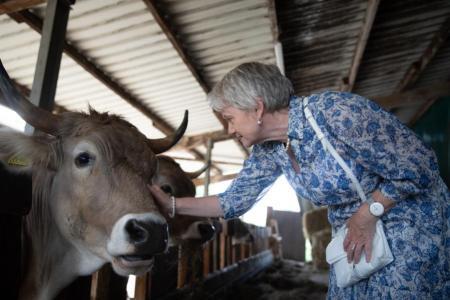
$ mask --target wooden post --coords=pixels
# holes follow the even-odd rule
[[[232,253],[231,256],[231,260],[232,264],[235,264],[237,261],[237,245],[231,245],[231,249]]]
[[[215,272],[219,267],[219,262],[218,258],[219,252],[219,239],[215,238],[217,239],[212,240],[212,261],[212,272]]]
[[[111,273],[112,271],[108,264],[106,265],[92,275],[91,288],[90,299],[93,300],[105,300],[109,299],[109,289]]]
[[[226,245],[225,240],[226,242],[226,237],[223,232],[220,235],[219,240],[220,238],[219,244],[220,242],[220,250],[219,265],[219,269],[223,269],[226,265]]]
[[[211,138],[209,138],[207,144],[207,151],[205,159],[206,159],[206,163],[211,166],[211,162],[212,150],[214,146],[214,144]],[[210,173],[211,168],[208,168],[205,173],[204,195],[204,196],[208,196],[209,194],[210,175],[211,171]]]
[[[245,247],[245,243],[241,243],[240,246],[240,260],[244,260],[246,258],[245,254],[246,256],[245,252],[246,254]]]
[[[232,256],[231,249],[232,247],[231,242],[231,238],[228,234],[226,237],[226,265],[231,265],[232,263]]]
[[[210,258],[211,252],[211,244],[212,242],[210,241],[205,244],[203,250],[203,257],[202,261],[203,267],[203,277],[205,278],[210,272],[210,267],[211,262]]]
[[[185,254],[183,250],[183,249],[182,245],[178,246],[178,269],[177,284],[177,288],[181,288],[186,285],[187,280],[188,266],[188,258]]]
[[[150,278],[151,278],[149,273],[146,273],[145,275],[139,276],[136,277],[135,290],[135,295],[134,300],[149,300],[150,298],[150,286],[151,282]]]
[[[221,222],[222,226],[222,230],[219,236],[220,250],[219,264],[219,268],[222,269],[226,266],[226,238],[228,234],[228,223],[224,220],[222,218]]]
[[[203,258],[204,259],[203,264],[203,275],[206,276],[210,271],[214,272],[217,267],[217,253],[216,255],[217,246],[216,239],[212,239],[214,240],[210,241],[204,251]],[[210,137],[207,142],[207,151],[205,159],[210,166],[211,162],[212,151],[214,144],[213,140]],[[209,196],[210,172],[211,168],[208,168],[205,173],[204,192],[204,196]],[[211,255],[212,251],[212,261],[210,260]],[[206,256],[206,261],[205,259]],[[211,265],[212,262],[212,266]]]

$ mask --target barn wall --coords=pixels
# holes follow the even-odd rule
[[[277,220],[280,233],[282,237],[282,244],[283,258],[288,259],[300,261],[305,261],[305,240],[303,235],[301,218],[302,219],[301,213],[296,212],[280,211],[273,210],[273,217]]]
[[[419,121],[414,125],[413,129],[427,144],[433,148],[437,155],[441,176],[450,188],[450,97],[443,97],[435,103]]]

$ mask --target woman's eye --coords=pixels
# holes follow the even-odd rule
[[[82,168],[80,167],[85,167],[91,164],[93,164],[92,163],[94,159],[89,153],[85,152],[78,154],[76,158],[75,159],[75,163],[77,167]]]

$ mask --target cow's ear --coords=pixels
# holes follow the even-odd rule
[[[33,166],[37,166],[39,165],[45,167],[51,165],[52,155],[53,151],[51,149],[51,142],[47,136],[30,136],[4,127],[0,127],[0,162],[10,171],[21,173],[30,173]]]

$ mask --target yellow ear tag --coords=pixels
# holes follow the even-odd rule
[[[7,164],[13,166],[22,166],[24,167],[28,165],[28,164],[27,160],[22,157],[18,156],[19,155],[14,155],[8,159]]]

